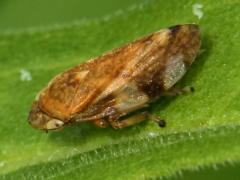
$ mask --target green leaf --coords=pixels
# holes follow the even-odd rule
[[[38,1],[26,0],[23,1],[19,0],[13,0],[9,1],[5,0],[0,0],[0,31],[7,30],[11,29],[15,31],[28,27],[52,26],[53,24],[60,23],[72,23],[77,20],[91,19],[99,17],[108,15],[109,13],[113,13],[122,9],[126,9],[130,5],[136,4],[137,3],[145,1],[143,0],[103,0],[99,1],[93,0],[80,0],[82,1],[74,0],[68,0],[67,2],[64,0],[42,0]]]
[[[240,45],[239,2],[235,0],[203,0],[199,1],[203,6],[203,16],[200,20],[192,13],[192,6],[196,1],[182,0],[180,4],[179,0],[162,1],[150,0],[143,4],[102,19],[89,21],[51,29],[31,30],[21,33],[1,34],[0,39],[0,139],[1,143],[0,152],[0,179],[51,179],[141,179],[170,176],[184,169],[196,169],[201,166],[236,162],[240,160],[240,102],[239,51]],[[193,94],[188,94],[172,98],[164,98],[151,105],[151,112],[167,120],[167,127],[162,129],[149,121],[132,127],[119,130],[97,128],[89,124],[82,124],[70,126],[59,132],[49,132],[48,134],[35,130],[28,125],[27,118],[32,102],[37,92],[43,88],[51,78],[64,70],[133,40],[147,34],[172,25],[194,22],[199,23],[202,34],[202,52],[179,85],[193,85],[196,90]],[[32,80],[28,81],[21,80],[21,73],[31,72]]]

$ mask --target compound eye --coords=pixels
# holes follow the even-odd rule
[[[65,123],[61,121],[56,119],[54,119],[49,121],[48,121],[46,125],[46,129],[49,130],[57,129],[61,128],[64,124]]]

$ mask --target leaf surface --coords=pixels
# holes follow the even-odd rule
[[[0,35],[0,125],[0,179],[14,179],[18,177],[24,179],[43,179],[66,179],[70,178],[75,179],[143,179],[156,177],[169,176],[183,169],[195,169],[200,166],[204,166],[228,162],[236,162],[240,160],[240,128],[240,100],[239,52],[240,45],[239,2],[235,0],[228,1],[206,0],[199,1],[203,6],[203,16],[200,20],[192,13],[192,6],[196,1],[181,0],[181,4],[178,0],[162,1],[151,0],[105,18],[51,29],[31,30],[20,33],[10,33]],[[34,96],[57,74],[71,67],[129,42],[142,36],[172,25],[194,22],[198,23],[202,33],[202,52],[184,78],[179,82],[179,86],[192,85],[197,90],[192,94],[188,94],[172,98],[163,98],[159,101],[151,105],[151,112],[167,120],[167,127],[162,129],[150,121],[128,128],[120,130],[109,129],[100,129],[88,124],[82,124],[70,126],[59,132],[44,133],[31,128],[26,121]],[[25,81],[21,76],[21,69],[31,73],[32,81]]]

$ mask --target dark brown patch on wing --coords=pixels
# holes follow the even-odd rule
[[[171,36],[175,36],[181,28],[181,25],[174,25],[176,26],[169,27],[169,29],[171,32]]]
[[[160,96],[164,88],[164,79],[166,71],[164,70],[168,67],[169,62],[181,56],[184,57],[178,59],[183,59],[185,66],[189,67],[192,63],[197,54],[198,50],[200,46],[200,39],[199,30],[196,25],[188,24],[190,25],[181,25],[170,27],[170,31],[167,35],[167,40],[165,44],[152,49],[152,53],[145,57],[144,56],[145,62],[150,61],[147,59],[153,59],[152,63],[148,64],[142,74],[135,77],[135,81],[137,82],[139,89],[146,93],[150,98],[154,99]],[[160,34],[156,34],[155,38],[164,38]],[[141,65],[144,66],[144,64]]]

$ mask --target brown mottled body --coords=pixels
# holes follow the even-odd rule
[[[119,118],[129,113],[144,107],[154,100],[167,93],[172,91],[174,84],[183,76],[194,60],[200,47],[200,33],[197,25],[189,24],[184,25],[180,25],[158,31],[152,34],[97,58],[75,67],[57,76],[49,83],[47,87],[40,92],[35,101],[29,116],[29,122],[35,127],[41,129],[56,129],[66,124],[75,122],[92,121],[97,125],[101,127],[107,127],[109,123],[115,128],[120,128],[131,125],[146,119],[147,113],[141,113],[120,121]]]

